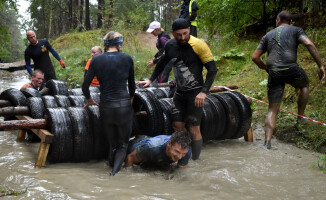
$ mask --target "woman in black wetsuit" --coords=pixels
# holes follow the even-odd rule
[[[89,87],[94,76],[97,76],[100,86],[100,103],[99,107],[102,126],[108,146],[108,157],[112,170],[110,175],[114,176],[120,169],[125,158],[129,139],[131,131],[133,111],[132,106],[132,102],[135,91],[134,66],[132,58],[128,55],[121,52],[123,40],[121,33],[110,31],[104,38],[104,49],[105,53],[93,57],[82,87],[83,93],[88,101],[85,107],[92,105],[97,105],[90,96]],[[127,89],[127,82],[128,80],[129,93]]]

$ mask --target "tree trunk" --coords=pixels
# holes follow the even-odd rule
[[[83,20],[84,8],[84,0],[80,0],[79,13],[79,20],[80,26],[79,31],[83,30],[82,29]]]
[[[103,17],[105,6],[105,1],[103,0],[98,0],[98,6],[97,21],[97,27],[98,29],[102,28],[103,24]]]
[[[49,0],[49,11],[50,9],[49,14],[49,24],[48,37],[51,38],[52,34],[52,17],[53,19],[52,13],[53,15],[52,9],[53,5],[52,0]]]
[[[85,27],[88,31],[89,30],[91,29],[90,20],[89,4],[89,0],[85,0]]]

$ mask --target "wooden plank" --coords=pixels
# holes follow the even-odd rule
[[[50,145],[51,144],[46,143],[42,141],[40,144],[38,152],[37,159],[35,163],[35,167],[44,167],[45,165],[45,164],[47,157]]]
[[[31,129],[43,142],[51,144],[53,140],[54,135],[47,130],[45,129],[35,129],[33,128]],[[29,116],[23,116],[20,115],[16,116],[18,119],[23,120],[29,120],[33,119]]]
[[[18,131],[17,142],[21,142],[25,140],[26,134],[26,130],[20,130]]]
[[[29,107],[25,106],[17,106],[19,107],[7,106],[9,107],[4,107],[0,108],[0,116],[6,116],[23,115],[29,115],[30,113]]]

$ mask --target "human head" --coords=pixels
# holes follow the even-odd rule
[[[188,21],[182,18],[179,18],[175,20],[172,25],[172,33],[174,37],[177,41],[179,44],[184,45],[189,41],[190,37],[190,27]]]
[[[149,27],[146,32],[148,32],[154,35],[154,36],[158,36],[162,31],[160,23],[156,21],[154,21],[150,23]]]
[[[191,144],[191,134],[188,132],[180,131],[176,131],[172,134],[167,146],[167,155],[175,162],[179,160],[186,155],[189,150],[189,148]]]
[[[290,12],[286,10],[282,11],[277,15],[276,23],[276,26],[278,26],[283,23],[287,24],[291,24],[292,22],[292,16]]]
[[[31,78],[31,81],[34,86],[37,87],[37,88],[42,86],[44,79],[44,73],[40,70],[34,70],[33,74]]]
[[[29,30],[28,32],[27,30],[26,36],[27,40],[31,43],[29,44],[36,45],[38,41],[37,40],[35,32],[31,30]]]
[[[93,52],[91,53],[92,55],[93,58],[95,55],[103,54],[101,53],[103,52],[101,47],[99,46],[96,46],[92,47],[91,51]]]
[[[122,35],[120,33],[113,31],[111,31],[105,35],[104,38],[104,49],[105,53],[109,48],[115,47],[117,50],[118,51],[122,51],[123,39]]]

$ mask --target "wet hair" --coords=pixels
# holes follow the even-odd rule
[[[109,48],[110,47],[115,47],[119,50],[117,51],[121,51],[122,47],[123,39],[121,34],[117,32],[113,31],[111,31],[105,35],[103,39],[104,39],[104,51],[106,52]]]
[[[182,18],[178,18],[173,22],[172,26],[172,30],[175,31],[177,30],[189,28],[190,25],[189,25],[188,21]]]
[[[35,77],[37,73],[44,75],[44,74],[41,70],[37,69],[38,70],[34,70],[32,76]]]
[[[95,50],[101,53],[103,52],[102,48],[99,46],[94,46],[93,48],[97,49]]]
[[[181,145],[182,149],[186,149],[190,147],[192,141],[191,137],[191,133],[187,131],[188,132],[180,131],[174,131],[176,132],[172,133],[170,140],[171,140],[171,145],[177,144],[176,143]]]
[[[281,22],[290,24],[292,19],[292,16],[290,12],[286,10],[283,11],[281,11],[277,16],[277,20],[278,18],[282,21]]]

